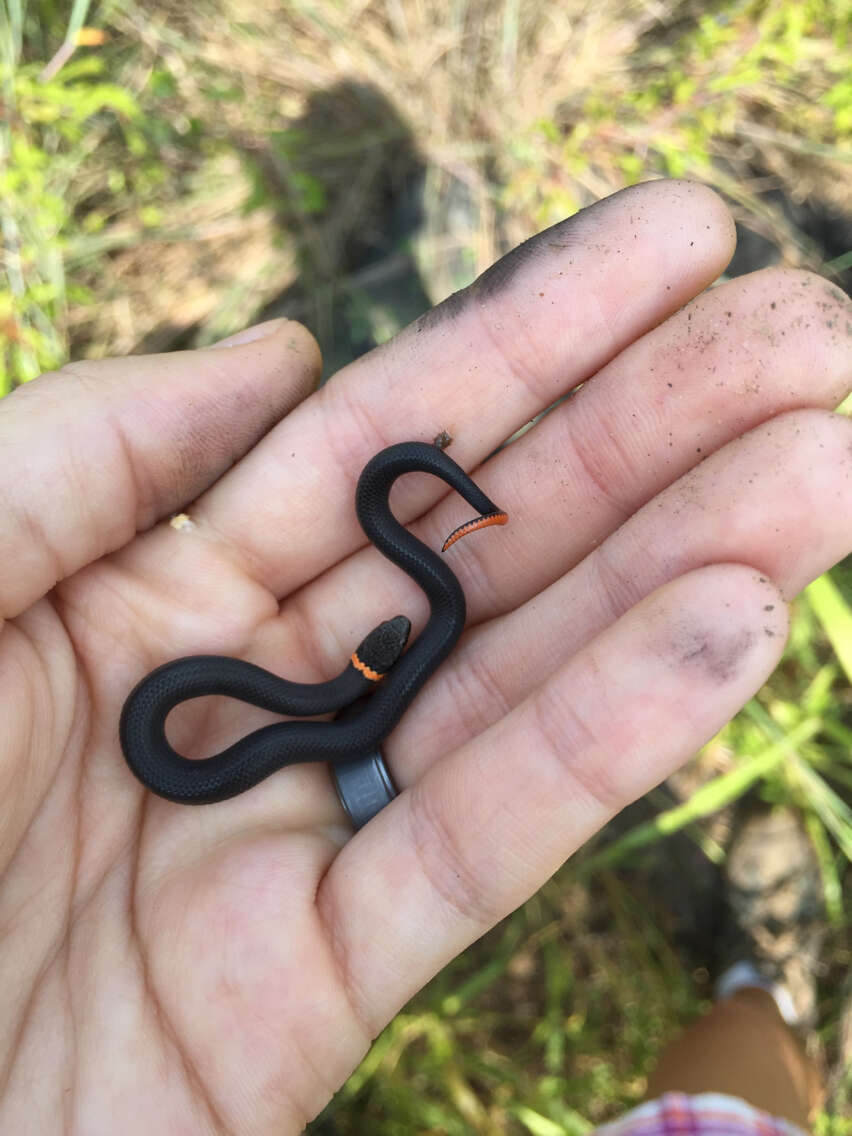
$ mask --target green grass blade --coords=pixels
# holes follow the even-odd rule
[[[826,273],[841,272],[852,266],[852,249],[831,260],[824,263],[822,267]]]
[[[852,611],[836,586],[828,575],[823,575],[813,582],[806,590],[807,598],[834,650],[848,681],[852,684]]]
[[[520,926],[510,927],[509,932],[493,957],[469,978],[459,984],[450,995],[445,996],[439,1004],[442,1015],[449,1017],[457,1015],[473,999],[487,989],[503,975],[509,966],[521,942]]]
[[[826,719],[823,724],[823,728],[826,734],[846,749],[848,755],[852,755],[852,730],[841,723],[831,719]]]
[[[845,921],[845,916],[842,886],[835,858],[825,829],[817,816],[813,813],[809,813],[806,818],[806,828],[818,860],[827,915],[831,924],[837,927],[842,927]]]
[[[22,48],[23,26],[25,10],[23,0],[6,0],[5,4],[8,35],[9,57],[7,61],[11,66],[19,60]]]
[[[90,5],[90,0],[74,0],[66,34],[66,42],[74,42],[79,31],[84,25],[87,17]]]
[[[707,859],[713,863],[720,864],[725,861],[725,852],[723,847],[698,825],[687,825],[685,829],[685,835],[692,839]],[[647,801],[661,812],[670,807],[671,796],[658,788],[647,794]]]
[[[690,823],[710,815],[741,797],[751,785],[762,778],[800,745],[816,734],[821,726],[821,720],[810,718],[801,723],[787,735],[758,756],[706,784],[696,791],[689,800],[660,814],[652,820],[639,825],[586,861],[582,867],[583,874],[614,866],[622,861],[627,855],[678,831]]]
[[[831,832],[846,857],[852,862],[852,810],[844,801],[808,763],[792,755],[794,770],[808,802],[827,830]]]
[[[576,1126],[567,1127],[551,1120],[532,1108],[522,1105],[515,1105],[511,1110],[515,1116],[532,1136],[582,1136],[592,1130],[592,1125],[578,1115]]]

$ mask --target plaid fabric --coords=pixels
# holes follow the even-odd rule
[[[690,1095],[673,1092],[639,1106],[613,1122],[595,1130],[595,1136],[807,1136],[799,1127],[788,1121],[758,1110],[739,1098],[716,1093]]]

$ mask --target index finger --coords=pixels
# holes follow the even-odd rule
[[[445,428],[454,438],[452,457],[468,470],[478,465],[506,438],[567,391],[587,379],[635,339],[660,322],[716,278],[731,257],[735,241],[733,222],[720,197],[702,185],[681,180],[644,183],[616,194],[530,239],[487,270],[475,283],[426,314],[388,344],[348,366],[295,411],[195,506],[193,519],[222,537],[252,577],[278,596],[286,594],[365,543],[351,506],[356,479],[369,458],[391,442],[412,439],[431,440]],[[445,491],[431,478],[403,488],[394,505],[401,521],[417,516]]]
[[[286,320],[276,320],[249,330],[212,348],[197,351],[76,362],[18,389],[0,403],[0,622],[25,610],[61,580],[124,544],[212,484],[312,388],[319,365],[317,346],[305,328]]]

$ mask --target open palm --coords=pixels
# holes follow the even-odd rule
[[[461,294],[312,394],[318,362],[310,335],[287,321],[258,328],[244,342],[199,352],[71,365],[63,375],[44,377],[0,404],[0,659],[2,804],[0,910],[3,1088],[0,1129],[20,1133],[295,1133],[323,1107],[391,1016],[441,966],[529,895],[612,814],[663,778],[724,724],[770,673],[784,645],[787,598],[852,548],[852,425],[830,412],[848,391],[848,302],[833,286],[809,274],[772,269],[704,292],[731,255],[734,228],[720,200],[698,185],[661,181],[618,194],[517,249]],[[468,631],[383,748],[402,794],[353,839],[324,766],[292,767],[230,802],[190,809],[154,798],[132,779],[118,748],[118,718],[128,690],[155,665],[188,653],[242,656],[290,679],[321,682],[338,672],[360,638],[383,619],[402,612],[422,627],[427,604],[415,584],[366,545],[352,510],[355,481],[366,460],[391,441],[432,438],[445,429],[454,436],[451,453],[510,514],[509,528],[481,533],[447,552],[468,598]],[[168,726],[175,747],[193,757],[210,754],[271,718],[232,700],[205,699],[178,709]],[[466,505],[438,482],[416,474],[395,489],[395,513],[433,548],[466,516]],[[585,379],[582,391],[481,467],[500,442]]]

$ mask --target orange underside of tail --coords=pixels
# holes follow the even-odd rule
[[[506,513],[500,512],[476,518],[464,524],[452,532],[443,545],[442,551],[445,551],[461,538],[481,529],[494,525],[504,525],[509,521]]]

